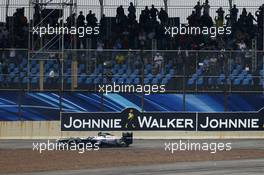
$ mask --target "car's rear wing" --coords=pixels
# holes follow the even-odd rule
[[[123,132],[122,135],[122,140],[128,145],[132,144],[133,142],[133,133],[131,132]]]

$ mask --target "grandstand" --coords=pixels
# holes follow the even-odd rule
[[[240,0],[234,1],[210,1],[210,15],[213,20],[213,26],[216,26],[219,16],[216,11],[222,6],[225,13],[225,18],[222,22],[223,27],[232,26],[232,35],[213,38],[206,36],[183,36],[169,37],[164,35],[163,27],[167,25],[193,25],[187,18],[191,16],[197,2],[191,1],[151,1],[160,12],[162,7],[168,15],[167,19],[157,16],[146,22],[142,16],[146,5],[151,5],[146,1],[131,1],[135,7],[135,19],[130,20],[128,9],[130,5],[130,1],[121,0],[117,1],[103,0],[90,1],[74,0],[24,0],[19,1],[6,0],[1,2],[1,43],[0,57],[1,65],[0,88],[1,92],[9,91],[16,92],[42,93],[53,92],[58,94],[60,103],[62,103],[63,93],[73,92],[98,93],[98,85],[110,84],[143,85],[166,85],[166,93],[188,95],[186,94],[216,92],[227,96],[233,93],[253,94],[262,94],[264,90],[264,64],[263,41],[263,10],[262,1],[253,2]],[[100,35],[88,35],[83,38],[78,35],[61,34],[41,37],[33,33],[33,27],[53,25],[59,27],[100,26]],[[89,20],[85,19],[83,24],[78,22],[78,14],[82,11],[85,18],[90,9],[94,14],[95,24],[91,24]],[[238,14],[238,21],[229,23],[232,16],[229,11],[233,8],[233,4],[237,4]],[[125,13],[120,16],[117,12],[121,4]],[[255,19],[247,17],[251,11]],[[246,17],[242,14],[244,6],[246,10]],[[155,61],[159,54],[161,62]],[[139,94],[143,100],[145,94]],[[126,20],[122,22],[124,15]],[[206,1],[201,1],[202,5]]]

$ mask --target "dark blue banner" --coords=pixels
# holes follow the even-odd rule
[[[145,112],[141,113],[135,109],[130,108],[118,113],[114,112],[106,113],[108,112],[86,113],[61,113],[61,130],[64,131],[120,131],[129,130],[140,131],[155,130],[159,131],[166,130],[168,131],[173,130],[196,131],[258,131],[256,130],[264,131],[264,117],[262,111],[258,112],[238,113],[191,113],[169,112]]]

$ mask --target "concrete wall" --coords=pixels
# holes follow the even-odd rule
[[[76,136],[83,137],[92,136],[97,134],[97,132],[60,132],[60,121],[22,121],[10,122],[2,121],[0,124],[0,139],[54,139],[68,137]],[[255,139],[260,138],[264,139],[264,132],[262,131],[255,132],[251,131],[235,132],[205,132],[169,131],[136,131],[132,133],[134,133],[134,137],[140,139],[155,139],[153,138],[162,139],[200,139],[207,138],[218,139],[241,138],[250,138]],[[116,135],[121,135],[121,132],[110,132]]]

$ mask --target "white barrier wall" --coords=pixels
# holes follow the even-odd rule
[[[77,136],[82,137],[93,136],[97,134],[97,132],[60,132],[60,121],[22,121],[10,122],[2,121],[0,124],[0,139],[55,139],[60,138]],[[241,131],[231,132],[204,132],[198,131],[200,132],[188,131],[134,131],[134,138],[143,139],[227,139],[236,138],[259,139],[264,138],[264,131],[245,131],[239,132]],[[121,135],[121,132],[110,132],[116,135]]]

